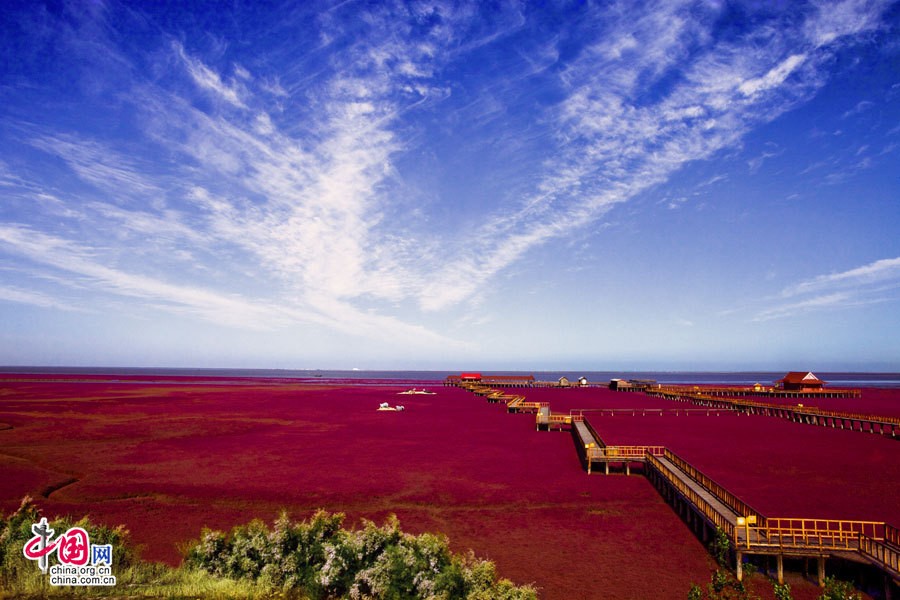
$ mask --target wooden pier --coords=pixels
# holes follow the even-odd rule
[[[654,391],[676,393],[697,393],[715,397],[728,397],[732,398],[749,396],[779,398],[802,399],[831,398],[857,398],[861,396],[860,390],[856,389],[826,388],[811,390],[786,390],[781,388],[768,386],[713,386],[679,385],[668,384],[652,386],[640,391]]]
[[[706,390],[698,392],[688,388],[671,387],[647,390],[646,394],[678,402],[688,403],[709,408],[735,411],[747,414],[756,414],[787,419],[796,423],[874,433],[900,439],[900,418],[882,415],[864,414],[824,410],[802,404],[792,405],[760,402],[745,399],[718,397],[707,394]]]
[[[522,395],[508,396],[495,389],[472,383],[459,385],[494,402],[506,401],[509,412],[534,411],[537,430],[569,429],[580,460],[589,475],[600,465],[607,476],[612,465],[630,476],[632,466],[640,465],[645,476],[700,539],[706,544],[720,529],[730,541],[737,579],[742,580],[744,559],[752,555],[775,557],[778,583],[783,583],[784,558],[814,559],[817,563],[817,581],[824,587],[826,559],[837,558],[870,565],[883,573],[885,597],[889,599],[900,586],[900,530],[885,522],[767,517],[670,450],[659,445],[619,446],[607,445],[586,417],[591,414],[605,415],[626,414],[648,416],[664,414],[660,409],[583,409],[564,414],[553,414],[547,402],[528,403]],[[704,408],[662,410],[709,416],[718,415],[720,410],[737,410],[786,418],[799,422],[836,428],[846,423],[850,428],[895,436],[900,429],[900,419],[826,411],[718,397],[685,390],[657,389],[645,392],[678,401],[699,404]]]
[[[722,529],[732,543],[737,579],[742,580],[743,560],[745,556],[758,555],[775,556],[778,582],[783,583],[783,561],[785,557],[815,559],[818,564],[818,584],[824,586],[826,559],[832,557],[868,563],[883,571],[887,591],[890,585],[900,585],[900,545],[896,531],[891,525],[881,522],[772,517],[764,516],[666,449],[663,456],[648,455],[648,478],[668,502],[705,543],[716,529]]]

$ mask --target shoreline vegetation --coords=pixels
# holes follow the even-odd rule
[[[420,598],[482,600],[538,600],[534,586],[518,586],[497,576],[493,562],[477,558],[472,552],[460,555],[450,552],[447,538],[429,533],[414,535],[402,532],[397,518],[391,514],[381,527],[365,519],[359,529],[343,528],[344,514],[319,510],[305,521],[292,521],[284,511],[271,527],[256,519],[227,533],[204,529],[199,538],[181,547],[184,560],[176,567],[142,561],[123,526],[112,528],[92,523],[88,515],[75,522],[69,517],[57,517],[49,522],[52,529],[60,532],[72,527],[83,527],[94,544],[112,544],[116,587],[52,587],[34,563],[23,557],[22,548],[32,535],[31,525],[41,519],[41,510],[26,496],[17,510],[0,520],[0,598],[90,597],[167,598],[282,598],[312,600],[337,598],[402,600]]]

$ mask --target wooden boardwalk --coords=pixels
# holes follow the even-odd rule
[[[861,396],[860,390],[854,389],[825,388],[813,390],[785,390],[781,388],[768,386],[702,386],[690,385],[660,384],[642,391],[655,391],[680,393],[687,392],[700,393],[714,397],[727,397],[731,398],[749,396],[777,398],[803,399],[812,400],[818,398],[857,398]]]
[[[681,388],[671,386],[666,388],[647,390],[645,394],[678,402],[687,403],[714,409],[737,411],[747,414],[756,414],[786,419],[798,423],[838,429],[875,433],[900,439],[900,417],[824,410],[802,404],[792,405],[768,403],[736,398],[727,398],[710,395],[706,390],[696,391],[685,386]]]
[[[776,557],[778,582],[783,584],[783,561],[785,557],[812,558],[818,562],[818,583],[824,585],[826,558],[833,557],[869,563],[882,571],[886,577],[885,590],[892,583],[900,586],[900,536],[891,525],[881,522],[773,517],[764,516],[669,450],[665,450],[662,456],[647,455],[649,469],[646,476],[666,499],[704,541],[708,541],[716,529],[723,530],[734,547],[737,578],[742,579],[743,556],[767,555]]]
[[[647,409],[601,409],[574,411],[567,415],[553,414],[548,403],[528,403],[523,396],[510,396],[483,386],[464,384],[465,388],[494,402],[505,401],[510,412],[518,412],[524,408],[534,411],[537,429],[569,428],[581,461],[589,475],[598,464],[608,476],[611,465],[620,467],[628,476],[633,465],[639,464],[647,478],[680,516],[705,543],[719,530],[723,531],[731,543],[737,578],[742,579],[744,557],[752,555],[775,556],[778,582],[783,583],[783,561],[786,556],[817,560],[819,585],[824,585],[826,558],[840,558],[872,565],[885,575],[885,596],[891,598],[891,590],[900,587],[900,530],[884,522],[767,517],[664,446],[611,446],[605,443],[586,417],[586,413],[606,413],[610,411],[647,415]],[[693,411],[713,415],[718,410],[735,410],[734,404],[752,404],[743,400],[738,401],[680,393],[676,399],[684,401],[724,402],[724,404],[703,404],[706,408]],[[751,403],[759,408],[762,403]],[[821,417],[823,410],[814,414]],[[794,407],[778,407],[790,410]]]

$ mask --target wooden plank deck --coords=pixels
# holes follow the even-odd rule
[[[573,422],[573,430],[585,449],[598,446],[598,442],[591,431],[588,428],[586,422],[582,421]]]
[[[727,533],[730,539],[737,544],[743,541],[740,533],[736,531],[737,518],[740,516],[711,491],[691,477],[669,458],[665,456],[651,458],[650,464],[655,469],[667,480],[671,483],[681,496],[693,506],[696,512],[704,517],[714,529],[718,527]]]

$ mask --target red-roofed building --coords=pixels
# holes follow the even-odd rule
[[[797,391],[815,391],[823,389],[826,382],[822,381],[811,372],[788,372],[783,379],[777,381],[776,383],[781,385],[784,390]]]
[[[483,376],[479,373],[475,373],[469,372],[471,373],[461,373],[460,378],[463,381],[481,381]]]

